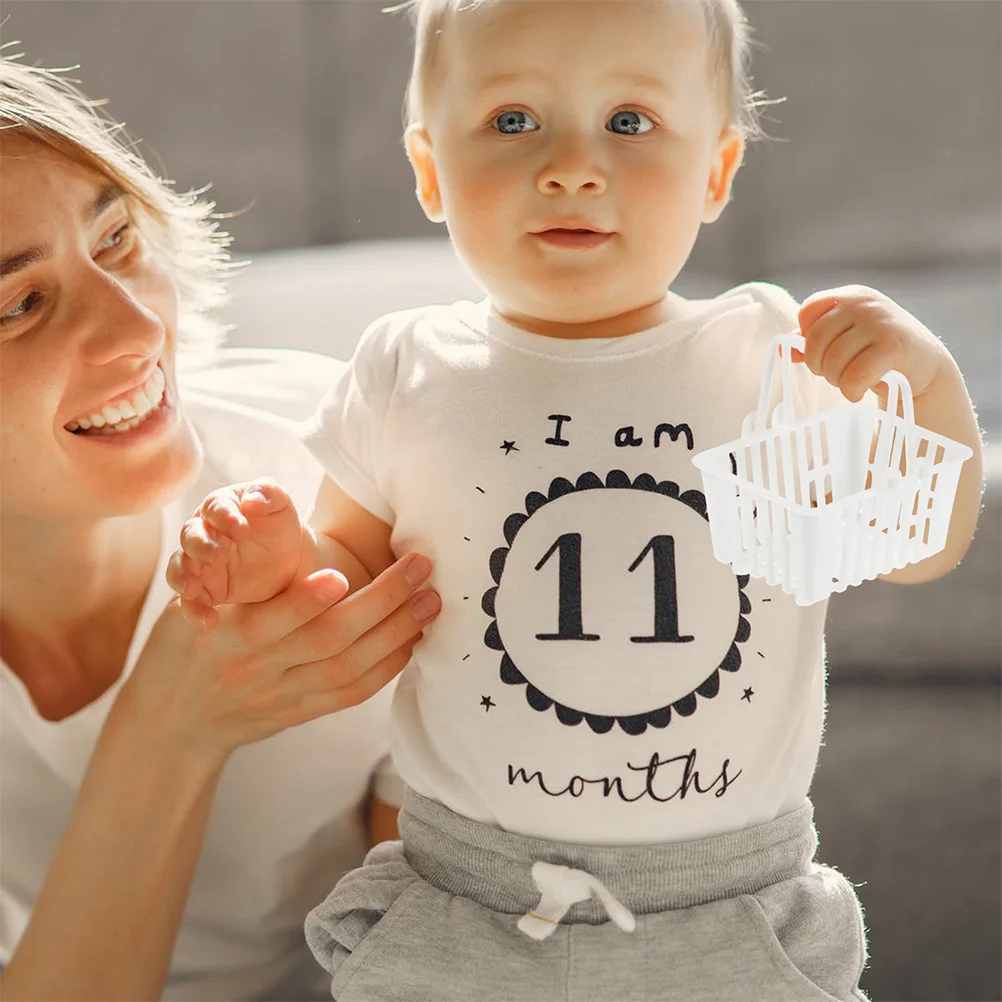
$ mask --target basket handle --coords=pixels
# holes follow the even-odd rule
[[[754,429],[744,428],[743,433],[751,431],[758,433],[766,431],[767,414],[777,354],[781,356],[782,400],[774,417],[782,424],[791,424],[795,421],[792,361],[792,350],[795,349],[803,353],[806,347],[805,337],[794,331],[778,334],[771,341],[760,391],[758,407],[754,417]],[[746,420],[746,425],[752,416],[750,414]]]
[[[892,455],[891,434],[879,434],[874,462],[875,469],[886,469],[893,480],[899,475],[905,476],[914,471],[917,463],[917,438],[912,391],[908,379],[897,370],[889,370],[879,379],[888,385],[886,412],[891,417],[897,417],[899,397],[904,419],[904,435],[895,436]],[[792,350],[805,351],[806,345],[805,337],[794,331],[777,334],[771,341],[761,385],[757,412],[746,417],[742,435],[751,432],[760,433],[766,430],[769,401],[777,354],[781,359],[782,400],[775,410],[773,424],[788,425],[795,422]],[[900,474],[903,451],[904,473]],[[754,428],[747,427],[754,417]]]
[[[902,453],[904,451],[904,478],[914,471],[914,467],[917,462],[917,434],[914,416],[913,397],[909,381],[903,374],[895,370],[890,370],[881,377],[881,381],[887,383],[888,391],[885,410],[888,416],[897,417],[899,396],[904,420],[904,435],[896,436],[892,456],[890,435],[878,434],[877,451],[874,457],[874,467],[878,469],[886,468],[893,477],[901,469]]]

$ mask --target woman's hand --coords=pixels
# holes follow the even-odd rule
[[[169,741],[185,749],[223,758],[241,745],[264,739],[286,728],[363,702],[394,678],[408,662],[412,644],[441,607],[437,594],[429,589],[417,590],[432,571],[429,559],[411,553],[396,562],[371,583],[345,598],[349,586],[343,576],[329,569],[316,572],[267,602],[220,607],[218,623],[209,630],[194,624],[182,614],[176,599],[159,619],[132,674],[122,689],[113,712],[139,716]]]

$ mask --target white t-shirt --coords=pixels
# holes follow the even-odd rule
[[[367,847],[362,807],[374,768],[388,753],[388,688],[364,704],[287,731],[236,751],[224,769],[171,965],[165,999],[329,998],[329,979],[310,956],[302,933],[303,918],[345,871],[359,864]],[[320,469],[295,436],[296,423],[313,411],[322,393],[343,369],[343,363],[301,351],[224,350],[216,367],[182,378],[182,398],[205,448],[206,462],[198,482],[164,510],[160,565],[144,605],[121,680],[89,706],[55,724],[39,716],[19,678],[0,664],[0,964],[9,960],[39,894],[106,715],[170,596],[162,571],[168,556],[176,548],[180,526],[210,489],[267,473],[287,487],[302,511],[309,512],[321,477]]]
[[[572,340],[533,335],[505,323],[484,303],[425,308],[386,316],[367,329],[351,364],[307,427],[303,438],[335,481],[360,504],[392,526],[393,551],[421,550],[436,562],[432,579],[444,606],[398,683],[392,709],[394,763],[406,784],[463,815],[529,836],[591,844],[663,843],[726,832],[769,820],[802,804],[815,768],[824,719],[824,603],[803,609],[778,589],[739,577],[713,558],[695,453],[738,437],[744,416],[755,410],[769,341],[776,333],[796,328],[796,302],[775,286],[752,283],[708,301],[692,302],[684,318],[621,338]],[[836,390],[797,366],[797,410],[810,413],[844,401]]]

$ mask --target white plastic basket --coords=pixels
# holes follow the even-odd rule
[[[791,349],[805,350],[804,337],[792,332],[775,337],[769,350],[757,411],[746,416],[739,439],[694,455],[692,461],[702,473],[714,555],[736,571],[781,587],[801,606],[811,605],[860,582],[919,561],[944,548],[961,466],[973,453],[969,447],[915,425],[911,388],[906,378],[892,369],[882,379],[888,386],[886,410],[864,403],[848,404],[800,419],[795,416]],[[767,428],[767,413],[776,357],[780,353],[783,397]],[[899,397],[904,415],[897,414]]]

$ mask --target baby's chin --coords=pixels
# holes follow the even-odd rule
[[[598,329],[606,326],[618,333],[631,333],[657,324],[663,319],[659,305],[664,295],[653,294],[646,297],[614,297],[600,290],[577,290],[565,295],[543,295],[515,297],[498,308],[503,315],[519,317],[519,325],[531,330],[534,323],[539,327],[564,326],[597,329],[584,336],[603,336]]]

